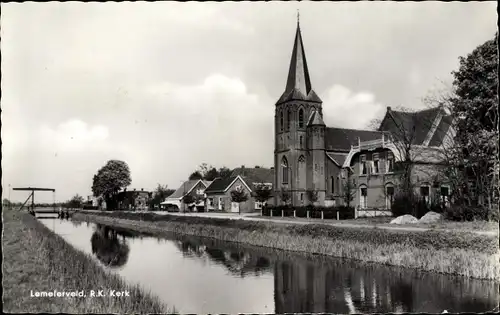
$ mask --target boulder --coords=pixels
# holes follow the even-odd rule
[[[396,218],[391,221],[390,224],[411,224],[418,223],[418,219],[411,215],[410,215],[406,214],[408,215],[403,215]]]
[[[420,218],[419,223],[434,223],[438,222],[442,220],[442,215],[438,213],[431,211],[429,212],[427,212],[424,216]]]

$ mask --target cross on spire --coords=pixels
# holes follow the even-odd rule
[[[300,13],[298,8],[297,10],[297,24],[301,23],[300,22]]]

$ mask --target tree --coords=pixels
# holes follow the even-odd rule
[[[231,176],[232,172],[229,168],[225,167],[221,167],[220,169],[219,167],[219,177],[224,179],[225,178],[229,178]]]
[[[459,70],[452,72],[454,79],[453,85],[454,89],[452,94],[448,99],[451,105],[451,109],[456,119],[456,140],[462,149],[457,155],[463,155],[464,168],[467,174],[467,178],[475,183],[474,191],[476,202],[480,204],[487,203],[490,209],[498,206],[499,188],[499,163],[498,156],[499,152],[498,143],[499,138],[498,127],[498,54],[497,50],[498,40],[498,32],[494,38],[477,47],[468,56],[459,58],[460,63]],[[463,186],[467,186],[464,182]]]
[[[196,202],[196,198],[193,196],[189,194],[185,195],[182,199],[182,202],[187,205],[188,205],[192,204]]]
[[[315,190],[309,189],[311,190],[307,190],[306,193],[309,201],[311,205],[315,205],[314,204],[318,199],[318,192]]]
[[[356,194],[356,186],[353,179],[352,181],[348,178],[343,184],[342,194],[342,198],[344,202],[344,204],[348,207],[350,207],[351,202],[353,201]]]
[[[151,208],[155,208],[157,205],[159,208],[160,203],[162,202],[169,196],[175,192],[175,190],[169,189],[168,190],[168,185],[161,186],[163,185],[159,184],[158,185],[156,189],[153,193],[153,197],[150,199],[149,204]]]
[[[283,188],[281,188],[281,190],[279,194],[280,196],[280,198],[285,205],[287,205],[291,198],[291,197],[290,193]]]
[[[116,208],[116,196],[119,191],[130,185],[131,181],[130,172],[129,168],[126,162],[118,160],[110,160],[101,168],[93,178],[92,193],[97,197],[102,196],[106,203],[108,209],[112,210]]]
[[[212,167],[204,176],[204,180],[211,181],[212,181],[216,178],[219,177],[219,173],[216,168]]]
[[[240,203],[248,200],[248,196],[244,190],[243,189],[239,190],[237,189],[232,191],[231,192],[231,198],[232,202],[234,202],[238,203],[239,213],[240,214],[241,214]]]
[[[263,184],[256,184],[254,188],[255,199],[259,202],[263,203],[270,199],[272,196],[272,188]]]
[[[80,208],[82,207],[84,202],[84,198],[81,196],[77,194],[74,196],[68,201],[67,206],[69,208]]]
[[[193,172],[189,177],[189,180],[196,180],[203,179],[203,175],[198,171]]]
[[[3,207],[8,208],[12,207],[11,206],[11,204],[10,200],[9,200],[6,198],[4,198],[2,202],[3,206]]]

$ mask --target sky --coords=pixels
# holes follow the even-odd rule
[[[274,104],[284,91],[299,10],[302,35],[313,88],[322,99],[325,124],[332,127],[367,128],[372,120],[383,116],[387,107],[424,108],[423,98],[447,88],[452,84],[451,71],[458,69],[459,56],[466,56],[477,46],[494,37],[497,21],[496,2],[408,2],[226,2],[172,2],[106,3],[60,2],[40,3],[26,2],[2,4],[1,46],[2,58],[1,102],[2,180],[3,197],[23,202],[28,192],[9,191],[9,187],[37,186],[56,189],[55,199],[62,202],[77,194],[91,196],[92,176],[110,159],[124,160],[130,167],[132,182],[130,188],[153,190],[159,183],[175,189],[202,163],[233,168],[243,166],[272,166],[274,145]],[[42,202],[53,201],[52,193],[37,193],[36,200]]]

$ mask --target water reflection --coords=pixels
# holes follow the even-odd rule
[[[142,257],[136,261],[144,263],[141,259],[153,251],[162,251],[171,248],[165,256],[161,256],[161,263],[142,269],[137,265],[128,271],[134,274],[140,272],[140,277],[146,286],[161,274],[165,274],[165,281],[161,280],[155,292],[165,297],[165,301],[180,308],[181,312],[221,313],[245,311],[238,308],[239,303],[251,303],[261,313],[325,313],[387,313],[418,312],[440,313],[445,309],[449,312],[481,312],[490,311],[497,307],[499,299],[498,283],[374,265],[363,265],[351,261],[334,259],[318,256],[309,256],[189,236],[172,235],[164,238],[156,238],[123,229],[112,229],[106,226],[97,225],[91,237],[92,251],[97,258],[106,265],[112,267],[126,266],[130,250],[128,244],[144,238],[144,242],[131,247]],[[213,279],[212,293],[207,295],[199,286],[203,279],[196,278],[191,282],[183,275],[182,267],[189,273],[202,275],[204,279]],[[245,284],[259,293],[267,291],[266,296],[244,296],[244,300],[232,293]],[[179,256],[182,263],[170,271],[164,269],[165,263]],[[274,311],[268,308],[264,300],[274,299]],[[181,300],[180,296],[192,295],[193,299]],[[231,282],[225,279],[228,275],[240,282]],[[172,292],[169,286],[169,282],[178,284]],[[217,271],[221,267],[227,272],[226,276]],[[179,295],[175,295],[174,290],[180,290]],[[274,290],[274,296],[269,295]]]
[[[123,267],[127,262],[130,250],[126,240],[126,236],[122,235],[121,240],[119,237],[117,231],[105,226],[97,225],[94,232],[91,237],[91,243],[92,253],[105,265],[111,267]]]
[[[268,258],[253,254],[238,248],[234,249],[228,248],[221,248],[221,244],[217,244],[213,241],[207,243],[213,243],[208,245],[202,244],[200,240],[197,241],[192,238],[184,241],[176,241],[176,246],[182,253],[185,257],[195,257],[199,258],[208,257],[212,262],[225,267],[229,273],[242,278],[250,274],[256,276],[260,275],[269,269],[271,264]]]

